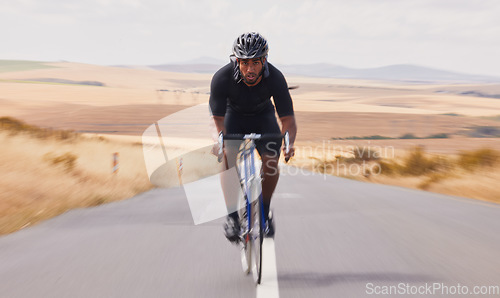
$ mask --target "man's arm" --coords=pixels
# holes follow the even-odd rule
[[[222,156],[223,155],[219,155],[220,148],[219,145],[218,141],[218,137],[221,132],[225,134],[224,120],[224,116],[212,116],[213,119],[215,124],[216,130],[216,135],[213,135],[214,141],[214,145],[212,149],[212,154],[219,157],[219,161],[221,160]]]
[[[296,117],[293,115],[288,116],[279,117],[282,124],[282,131],[283,135],[287,130],[289,134],[290,146],[289,151],[288,153],[284,152],[285,158],[286,162],[287,161],[292,157],[294,156],[295,152],[294,144],[296,137],[297,131],[297,127],[295,118]],[[282,149],[285,150],[285,148]]]
[[[223,116],[213,116],[213,120],[214,120],[217,131],[217,135],[218,134],[221,132],[223,132],[223,134],[225,134],[225,130],[224,121],[225,117]]]
[[[214,121],[217,131],[218,135],[221,131],[225,133],[224,121],[224,117],[226,112],[227,102],[229,95],[228,93],[230,89],[231,85],[232,64],[229,63],[215,73],[212,79],[210,87],[210,92],[209,103],[210,111]]]

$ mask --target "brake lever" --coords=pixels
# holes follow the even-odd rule
[[[290,145],[289,140],[289,135],[288,131],[286,131],[284,136],[285,148],[285,152],[288,154],[290,150],[289,145]]]
[[[223,155],[223,134],[222,130],[219,134],[218,139],[219,150],[218,155],[218,162],[220,163],[222,161]]]
[[[286,131],[284,137],[285,148],[285,152],[287,155],[290,151],[290,148],[289,133],[290,132]],[[286,157],[285,160],[285,162],[288,162],[290,159],[290,157]]]

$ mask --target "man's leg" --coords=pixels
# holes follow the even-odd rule
[[[262,190],[263,202],[264,216],[266,220],[266,224],[265,237],[273,237],[275,232],[274,220],[272,214],[269,213],[271,200],[274,191],[277,185],[279,178],[279,169],[278,167],[279,155],[261,154],[262,162],[262,179]]]
[[[224,161],[226,164],[226,170],[221,175],[221,184],[228,213],[224,227],[225,235],[227,239],[233,242],[238,240],[240,228],[237,210],[238,199],[241,194],[241,190],[239,178],[235,167],[238,150],[241,141],[236,141],[230,140],[225,142],[225,152]]]
[[[262,168],[263,172],[262,177],[262,193],[264,205],[264,210],[266,218],[268,214],[272,196],[277,185],[279,178],[279,169],[278,167],[279,155],[275,154],[264,153],[261,155],[262,161]]]
[[[230,140],[226,140],[225,143],[225,150],[224,161],[226,164],[226,170],[221,175],[221,184],[225,199],[228,212],[229,215],[237,211],[237,203],[238,199],[241,194],[241,188],[238,174],[236,168],[236,160],[241,142],[242,141]]]

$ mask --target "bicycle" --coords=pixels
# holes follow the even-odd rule
[[[237,160],[237,168],[244,196],[238,200],[238,212],[240,223],[240,230],[239,241],[240,245],[242,266],[245,274],[253,273],[254,280],[257,284],[261,284],[262,270],[262,246],[266,224],[264,213],[262,193],[259,190],[261,179],[260,172],[256,171],[255,151],[256,147],[255,141],[258,140],[284,139],[285,146],[285,150],[288,154],[289,148],[289,135],[287,131],[284,135],[278,134],[232,134],[224,135],[221,133],[218,140],[219,146],[219,156],[222,156],[224,140],[239,140],[244,142],[240,148]]]

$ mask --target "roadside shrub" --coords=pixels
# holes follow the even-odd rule
[[[380,153],[368,147],[356,147],[353,151],[353,157],[351,161],[354,162],[372,161],[381,159],[380,158]]]
[[[68,152],[61,155],[55,155],[51,153],[48,153],[44,155],[44,160],[48,161],[50,163],[55,166],[62,166],[65,170],[69,172],[73,171],[76,165],[76,162],[78,158],[77,156],[69,152]]]
[[[435,157],[427,157],[422,147],[415,147],[404,160],[401,170],[401,174],[414,176],[418,176],[423,175],[440,170],[452,167],[448,160],[442,157],[437,156]]]
[[[353,159],[351,158],[340,155],[336,155],[335,157],[335,161],[337,161],[339,163],[348,163]]]
[[[381,160],[377,162],[377,163],[380,169],[380,174],[391,176],[396,174],[400,174],[401,172],[401,167],[398,163],[391,161],[387,161]]]
[[[459,166],[466,170],[471,171],[479,167],[490,166],[494,166],[500,159],[500,153],[495,150],[487,148],[482,148],[484,149],[480,149],[473,151],[462,151],[459,155],[457,162]]]
[[[35,126],[32,126],[25,123],[21,121],[11,117],[0,117],[0,128],[1,130],[5,130],[17,133],[17,132],[24,131],[30,131],[36,128]]]
[[[9,132],[12,135],[23,133],[40,139],[44,139],[51,138],[59,140],[70,140],[75,139],[79,137],[78,133],[70,130],[54,130],[31,125],[17,119],[10,117],[0,117],[0,130],[4,130]]]

